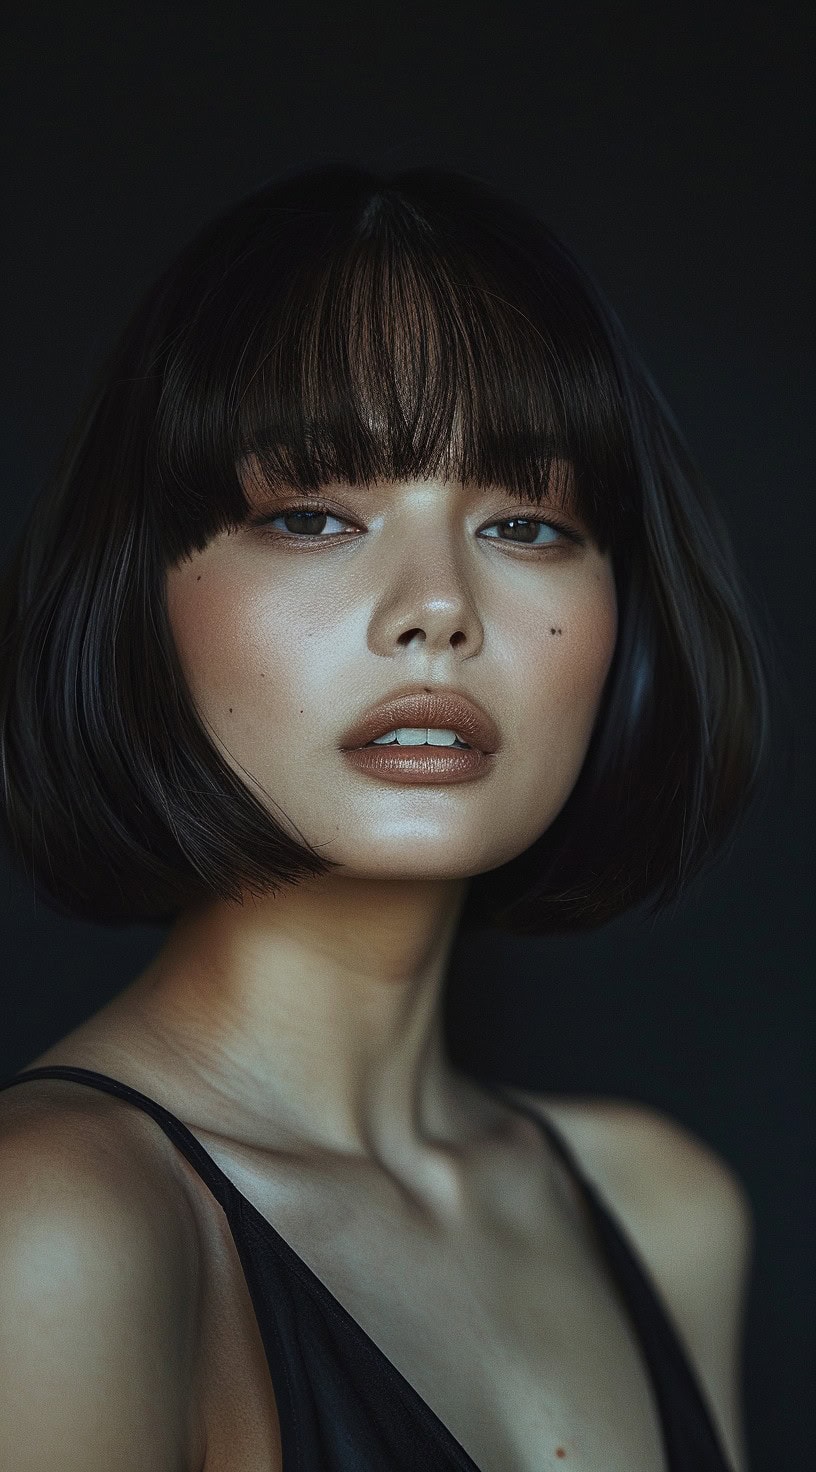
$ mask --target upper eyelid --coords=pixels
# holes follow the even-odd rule
[[[263,526],[283,516],[301,512],[329,516],[339,521],[343,521],[360,530],[364,530],[350,517],[343,515],[324,503],[303,501],[287,504],[267,513],[261,513],[250,518],[250,524]],[[479,530],[514,520],[532,521],[549,526],[563,535],[572,535],[578,538],[582,535],[568,523],[562,523],[556,518],[526,514],[512,509],[503,516],[495,517],[482,525]],[[290,540],[309,540],[309,534],[291,535]],[[315,534],[314,539],[327,541],[338,535],[326,536]]]

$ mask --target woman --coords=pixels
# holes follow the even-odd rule
[[[670,415],[594,285],[540,222],[470,177],[421,168],[387,178],[334,166],[279,180],[226,212],[175,260],[134,315],[5,576],[3,603],[2,761],[6,842],[54,909],[99,923],[173,922],[156,959],[110,1003],[5,1084],[0,1109],[2,1331],[0,1459],[10,1469],[352,1469],[641,1472],[745,1468],[738,1389],[740,1318],[752,1237],[742,1182],[709,1147],[653,1108],[478,1086],[445,1057],[442,1017],[446,964],[459,926],[543,935],[591,930],[635,905],[665,906],[723,843],[756,787],[767,755],[766,667],[721,518],[695,472]]]

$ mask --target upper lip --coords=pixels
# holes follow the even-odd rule
[[[341,740],[341,749],[348,750],[358,748],[399,727],[448,729],[455,732],[469,745],[487,754],[495,752],[500,744],[500,735],[495,721],[476,701],[460,692],[444,688],[428,689],[421,687],[399,693],[369,708]]]

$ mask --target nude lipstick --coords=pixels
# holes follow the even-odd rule
[[[461,692],[446,688],[415,688],[390,697],[367,710],[342,739],[340,745],[347,763],[368,776],[404,785],[436,785],[471,781],[489,774],[501,740],[496,723],[476,701]]]

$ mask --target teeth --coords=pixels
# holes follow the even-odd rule
[[[458,739],[455,732],[443,729],[428,728],[426,732],[426,743],[430,745],[441,746],[452,746]]]
[[[376,739],[370,744],[398,744],[402,746],[427,744],[437,746],[465,745],[454,731],[434,728],[397,728]]]

